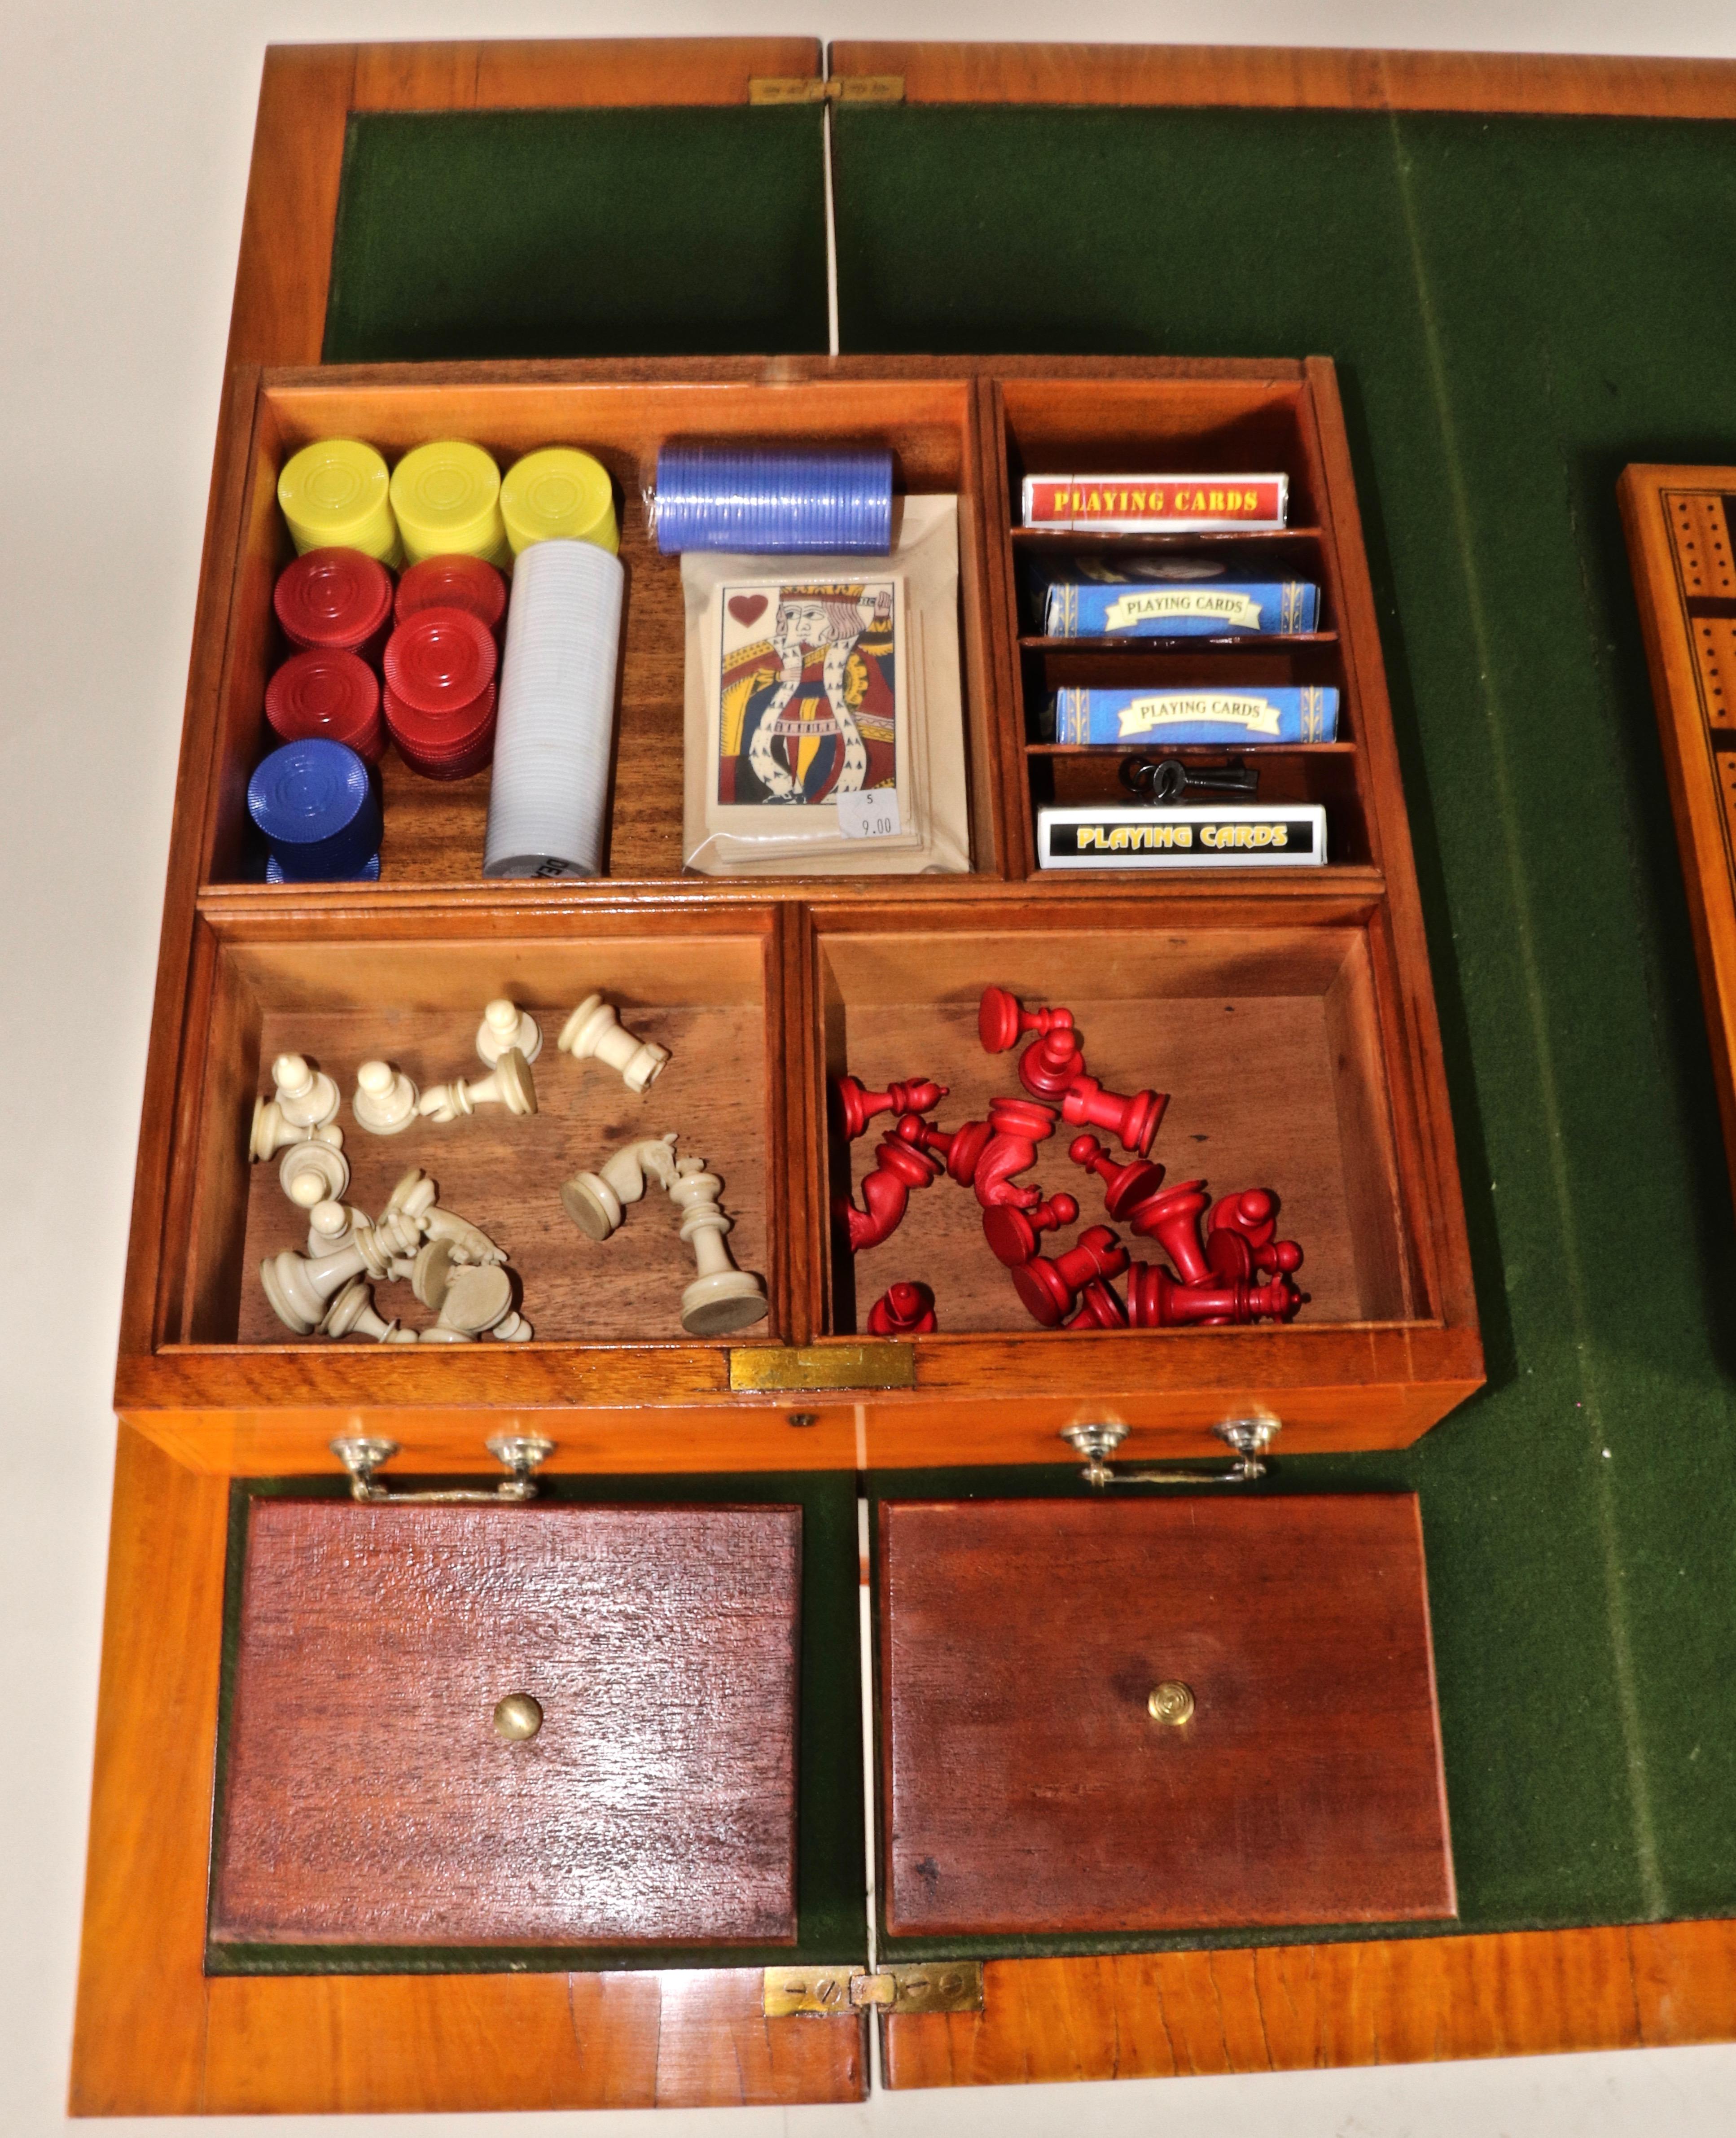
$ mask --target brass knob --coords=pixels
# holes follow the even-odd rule
[[[493,1726],[497,1736],[510,1743],[524,1742],[534,1737],[541,1728],[544,1718],[541,1706],[531,1695],[517,1692],[502,1698],[493,1710]]]
[[[1148,1713],[1154,1721],[1178,1726],[1186,1723],[1194,1716],[1195,1701],[1192,1689],[1182,1681],[1164,1681],[1155,1686],[1148,1696],[1147,1705]]]

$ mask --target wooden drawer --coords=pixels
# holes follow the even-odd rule
[[[217,1949],[777,1944],[796,1939],[796,1692],[802,1519],[792,1506],[395,1506],[271,1498],[251,1501],[223,1731],[212,1877],[211,1940]],[[528,1696],[535,1709],[497,1713],[500,1702]]]
[[[1417,1504],[1413,1496],[1343,1495],[1229,1502],[1191,1496],[1145,1503],[882,1503],[879,1528],[879,1688],[885,1925],[891,1935],[1118,1932],[1447,1917],[1456,1914]]]

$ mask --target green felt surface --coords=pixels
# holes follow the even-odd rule
[[[1414,1486],[1421,1494],[1461,1920],[1475,1928],[1736,1913],[1736,1462],[1732,1444],[1736,1240],[1680,876],[1614,491],[1629,461],[1736,461],[1736,133],[1724,124],[1431,115],[855,108],[835,113],[841,312],[846,349],[1332,355],[1340,366],[1426,904],[1488,1359],[1488,1389],[1403,1456],[1285,1465],[1286,1488],[1343,1481]]]
[[[816,107],[354,114],[347,132],[324,346],[326,364],[442,359],[825,351],[828,340],[821,110]]]
[[[797,1939],[794,1946],[315,1946],[207,1943],[206,1970],[212,1974],[560,1971],[863,1962],[866,1959],[866,1857],[862,1776],[858,1545],[855,1477],[846,1473],[808,1472],[686,1477],[552,1477],[543,1481],[541,1496],[549,1501],[607,1505],[681,1504],[798,1505],[803,1512],[797,1766]],[[245,1566],[248,1500],[256,1496],[344,1498],[349,1488],[344,1478],[237,1480],[232,1485],[216,1786],[220,1823]],[[406,1477],[389,1479],[392,1490],[478,1481]]]

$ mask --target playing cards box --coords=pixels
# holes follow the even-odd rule
[[[1288,480],[1281,474],[1233,476],[1062,475],[1026,476],[1022,486],[1023,523],[1028,528],[1100,532],[1240,529],[1257,531],[1280,530],[1285,525]]]
[[[1331,686],[1236,688],[1140,689],[1071,688],[1057,691],[1048,715],[1049,740],[1065,744],[1110,748],[1148,740],[1167,747],[1224,745],[1260,746],[1331,742],[1336,738],[1339,691]]]
[[[1323,866],[1327,858],[1324,811],[1320,804],[1239,805],[1226,808],[1119,806],[1112,803],[1090,807],[1044,807],[1037,812],[1038,862],[1045,869]]]
[[[1319,610],[1318,588],[1304,582],[1256,583],[1214,578],[1179,583],[1049,577],[1045,574],[1041,591],[1041,628],[1051,637],[1207,637],[1307,633],[1315,630]]]

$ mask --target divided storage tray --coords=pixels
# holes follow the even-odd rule
[[[219,552],[189,701],[118,1385],[119,1408],[187,1460],[322,1467],[333,1431],[371,1429],[474,1467],[488,1418],[587,1409],[595,1439],[569,1431],[555,1462],[622,1467],[626,1431],[656,1467],[735,1466],[1053,1459],[1063,1424],[1108,1415],[1200,1452],[1215,1422],[1261,1410],[1283,1422],[1287,1448],[1402,1444],[1480,1384],[1481,1359],[1431,990],[1368,578],[1334,378],[1329,364],[783,359],[237,373],[227,412],[238,472],[212,521]],[[263,686],[280,652],[270,593],[290,548],[274,499],[277,469],[302,442],[334,433],[366,438],[390,456],[432,437],[471,437],[503,458],[557,441],[597,453],[618,485],[627,587],[607,874],[593,882],[489,882],[480,873],[489,775],[442,786],[387,759],[379,884],[266,886],[244,806],[247,774],[267,746]],[[678,564],[656,553],[644,495],[667,437],[886,442],[900,490],[958,495],[961,659],[973,866],[968,876],[735,881],[681,873],[683,618]],[[1017,1090],[1012,1059],[982,1051],[975,1008],[987,984],[1074,1010],[1103,1083],[1170,1095],[1153,1153],[1177,1182],[1276,1190],[1309,1301],[1287,1325],[1080,1333],[1037,1328],[983,1242],[974,1198],[944,1179],[919,1195],[890,1241],[851,1260],[831,1213],[871,1163],[882,1121],[851,1147],[827,1132],[827,1077],[939,1079],[946,1129]],[[246,1163],[247,1119],[276,1051],[310,1053],[350,1093],[359,1061],[383,1054],[423,1084],[469,1071],[480,1005],[504,992],[534,1010],[546,1034],[532,1120],[479,1116],[382,1140],[344,1124],[353,1201],[372,1214],[412,1164],[510,1252],[534,1341],[432,1348],[294,1338],[270,1314],[256,1265],[304,1233],[271,1165]],[[1248,752],[1266,798],[1324,803],[1329,857],[1324,868],[1048,875],[1035,870],[1034,812],[1046,801],[1107,799],[1120,755],[1056,749],[1036,735],[1046,694],[1071,681],[1331,683],[1343,694],[1336,742]],[[1304,639],[1061,645],[1033,634],[1022,579],[1035,554],[1216,549],[1236,567],[1318,582],[1321,627]],[[559,1185],[633,1137],[670,1130],[722,1176],[735,1259],[766,1281],[766,1321],[711,1340],[684,1335],[677,1309],[692,1259],[656,1193],[602,1246],[562,1214]],[[1275,536],[1052,536],[1017,525],[1024,474],[1149,468],[1206,473],[1277,469],[1290,477],[1291,527]],[[646,1096],[553,1048],[561,1019],[596,988],[673,1059]],[[896,1344],[868,1335],[871,1302],[907,1276],[935,1290],[939,1333]],[[1067,1161],[1065,1127],[1023,1179],[1079,1196],[1081,1228],[1102,1218],[1096,1184]]]

